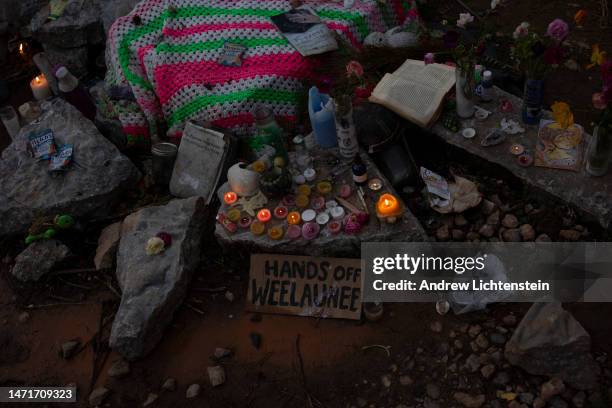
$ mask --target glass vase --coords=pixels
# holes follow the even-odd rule
[[[595,127],[587,152],[586,169],[589,175],[597,177],[603,176],[607,173],[612,156],[612,130],[610,125],[601,125]]]
[[[465,119],[473,116],[475,109],[475,98],[473,82],[470,78],[473,78],[473,73],[467,72],[458,68],[455,70],[456,74],[456,111],[458,116]]]
[[[522,117],[523,122],[528,125],[537,125],[541,119],[544,94],[544,80],[540,79],[526,79],[524,87]]]

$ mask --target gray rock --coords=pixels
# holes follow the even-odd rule
[[[117,222],[106,227],[102,230],[99,238],[98,239],[98,245],[94,259],[94,264],[97,270],[112,268],[115,262],[116,253],[121,236],[121,222]]]
[[[488,224],[484,224],[479,230],[478,233],[483,236],[487,238],[488,238],[492,237],[495,233],[495,227],[492,225]]]
[[[475,342],[480,348],[485,349],[489,346],[489,342],[487,338],[483,332],[476,337]]]
[[[481,203],[481,209],[483,213],[483,214],[488,215],[492,214],[496,207],[496,204],[486,199],[483,199]]]
[[[586,400],[586,396],[585,392],[581,391],[579,391],[573,396],[572,401],[573,405],[577,408],[583,408],[585,405]]]
[[[473,325],[469,327],[468,332],[469,336],[473,338],[474,338],[479,335],[482,330],[482,327],[479,325]]]
[[[429,397],[435,400],[439,399],[441,394],[440,387],[436,384],[432,383],[428,383],[427,385],[426,383],[426,392]]]
[[[437,229],[435,234],[438,241],[446,241],[450,239],[450,231],[448,226],[447,225],[443,225]]]
[[[433,321],[430,325],[430,330],[435,333],[439,333],[442,332],[443,328],[443,323],[437,320],[435,321]]]
[[[104,41],[104,37],[100,20],[100,13],[97,2],[91,1],[82,2],[82,6],[75,9],[71,9],[71,5],[68,6],[62,16],[54,20],[48,20],[48,9],[43,8],[32,18],[31,25],[32,34],[36,40],[43,44],[43,46],[47,44],[66,49],[80,47],[84,47],[94,44],[100,44]],[[73,1],[76,6],[78,1]]]
[[[552,398],[548,405],[551,408],[568,408],[569,404],[559,396],[555,396],[557,397]]]
[[[542,384],[540,391],[540,396],[544,401],[548,401],[554,396],[561,394],[565,391],[565,385],[560,378],[555,377],[548,381]]]
[[[406,386],[412,385],[414,382],[414,381],[410,376],[406,375],[402,375],[399,377],[399,381],[401,385]]]
[[[481,373],[484,378],[488,379],[492,376],[495,371],[495,365],[491,364],[487,364],[480,369]]]
[[[105,33],[109,33],[108,32],[110,28],[117,18],[124,16],[130,13],[134,7],[140,0],[100,0],[101,18]]]
[[[13,266],[12,273],[18,280],[25,282],[33,282],[37,281],[54,268],[59,263],[66,259],[70,253],[70,249],[58,241],[53,239],[49,239],[35,242],[31,244],[15,258],[15,265]]]
[[[177,383],[175,379],[173,378],[169,378],[165,380],[161,387],[162,390],[165,391],[171,392],[175,391],[177,387]]]
[[[494,385],[503,386],[507,385],[510,381],[511,380],[510,375],[506,372],[503,371],[496,374],[492,381]]]
[[[146,399],[143,403],[142,405],[143,407],[147,407],[155,403],[157,400],[159,396],[157,394],[153,393],[149,393]]]
[[[553,240],[546,234],[540,234],[536,239],[535,241],[538,242],[550,242]]]
[[[187,199],[176,199],[163,206],[148,207],[130,215],[123,222],[121,239],[117,259],[117,279],[122,291],[122,299],[111,330],[110,346],[128,359],[143,357],[160,341],[164,329],[170,322],[175,311],[182,302],[193,272],[199,263],[205,207],[202,199],[195,197]],[[147,240],[162,231],[172,235],[172,245],[160,254],[150,256],[146,254],[145,247]]]
[[[232,352],[230,349],[224,348],[216,348],[214,352],[214,356],[216,359],[220,359],[231,356]]]
[[[213,388],[221,385],[225,383],[226,377],[224,368],[221,366],[215,366],[211,367],[208,367],[207,370],[210,382]]]
[[[197,397],[200,394],[201,390],[201,386],[198,384],[192,384],[187,388],[186,393],[186,398],[189,399]]]
[[[480,408],[485,402],[485,396],[481,394],[479,395],[472,395],[465,393],[461,392],[457,392],[453,394],[453,398],[459,403],[463,405],[464,407],[469,408]]]
[[[95,407],[101,405],[107,397],[110,392],[110,390],[104,387],[100,387],[95,389],[94,389],[89,396],[88,401],[90,406]]]
[[[391,385],[392,384],[391,379],[389,375],[383,375],[381,378],[381,382],[385,388],[389,388]]]
[[[455,216],[454,220],[454,224],[459,227],[460,227],[464,226],[468,224],[468,222],[464,215],[460,214],[459,214]]]
[[[502,345],[506,343],[506,338],[503,334],[497,333],[492,333],[489,338],[491,342],[492,343],[496,345]]]
[[[98,132],[93,123],[83,117],[79,111],[61,99],[55,99],[41,117],[39,122],[26,125],[20,132],[11,145],[4,150],[0,162],[0,218],[4,219],[0,226],[0,235],[17,234],[25,232],[33,221],[39,217],[65,213],[77,218],[81,217],[91,219],[106,216],[115,204],[123,199],[125,192],[135,187],[141,176],[135,166]],[[57,145],[72,144],[74,151],[72,166],[65,172],[54,177],[48,172],[48,163],[37,161],[31,158],[27,148],[28,143],[27,138],[30,131],[52,129]]]
[[[506,230],[502,233],[502,237],[505,242],[520,242],[522,238],[519,229],[515,228],[516,229],[510,229]]]
[[[518,397],[520,401],[521,402],[529,405],[533,403],[534,399],[534,395],[531,393],[525,392],[519,394]]]
[[[128,362],[122,359],[119,359],[112,364],[107,373],[111,377],[117,378],[121,378],[127,376],[130,372],[130,366]]]
[[[480,367],[481,363],[479,357],[475,354],[471,354],[466,360],[465,365],[468,369],[468,370],[472,372],[476,372]]]
[[[532,241],[535,239],[536,233],[533,227],[529,224],[524,224],[519,227],[519,229],[520,233],[523,240],[524,241]]]
[[[511,229],[517,228],[519,226],[519,222],[516,216],[512,214],[506,214],[503,219],[502,221],[502,225],[506,228]]]
[[[30,314],[27,312],[22,312],[18,317],[18,321],[21,323],[26,323],[30,318]]]
[[[564,229],[559,232],[559,238],[563,240],[570,241],[578,241],[582,235],[581,232],[574,230]]]
[[[53,67],[60,65],[64,65],[72,74],[78,77],[86,75],[88,71],[89,59],[89,54],[88,47],[84,46],[72,48],[63,48],[48,44],[43,44],[45,55],[48,60]]]
[[[498,210],[494,212],[487,217],[486,224],[488,224],[494,227],[495,227],[499,226],[500,220],[500,214],[499,210]]]
[[[506,315],[502,320],[504,324],[504,325],[509,326],[511,327],[516,325],[517,324],[517,320],[516,316],[509,314],[510,315]]]
[[[531,374],[558,377],[576,389],[592,389],[596,387],[600,369],[590,353],[590,336],[573,316],[562,308],[559,303],[536,303],[529,310],[506,345],[505,350],[505,357],[512,364],[520,367]]]

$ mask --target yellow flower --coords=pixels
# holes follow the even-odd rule
[[[605,62],[607,57],[607,53],[605,51],[601,51],[599,45],[600,44],[594,44],[592,47],[591,64],[587,65],[587,70],[596,66],[600,66]]]
[[[261,160],[256,160],[252,165],[252,170],[258,173],[262,173],[266,170],[266,166],[264,162]]]
[[[148,240],[145,248],[147,255],[155,255],[161,253],[165,248],[165,244],[163,240],[161,238],[157,237],[153,237]]]
[[[572,113],[568,104],[563,102],[555,102],[551,107],[553,114],[554,121],[559,124],[561,128],[566,129],[570,126],[574,124],[574,118]]]

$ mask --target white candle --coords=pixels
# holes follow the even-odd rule
[[[42,100],[48,98],[51,94],[50,88],[47,80],[43,74],[40,74],[33,79],[30,83],[30,85],[33,95],[36,100]]]

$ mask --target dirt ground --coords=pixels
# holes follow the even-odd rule
[[[111,277],[88,273],[51,277],[42,291],[15,287],[7,276],[5,263],[0,274],[0,385],[63,385],[76,382],[79,392],[79,407],[85,407],[88,393],[95,387],[106,386],[112,390],[106,405],[114,407],[140,407],[150,391],[159,394],[158,407],[337,407],[358,406],[360,397],[371,407],[414,406],[424,399],[426,383],[436,380],[442,388],[442,400],[449,401],[456,384],[447,379],[448,363],[440,358],[451,331],[459,332],[468,324],[493,324],[509,313],[521,319],[529,304],[497,304],[487,311],[458,316],[450,314],[440,318],[432,304],[386,304],[384,318],[377,323],[271,315],[254,316],[243,311],[247,272],[246,266],[231,269],[226,267],[213,244],[206,249],[208,262],[199,271],[185,305],[181,307],[159,346],[146,358],[131,364],[131,374],[121,379],[109,378],[106,371],[118,357],[104,346],[109,324],[100,331],[100,322],[116,308],[118,299],[108,285],[114,288]],[[528,21],[542,33],[553,18],[560,17],[570,22],[577,9],[585,8],[589,16],[585,27],[572,33],[572,39],[587,44],[598,42],[612,54],[612,28],[599,28],[600,1],[595,0],[570,2],[561,0],[538,2],[530,0],[507,0],[493,19],[502,31],[511,32],[521,21]],[[547,81],[547,101],[562,100],[571,103],[578,122],[587,128],[592,118],[591,95],[599,86],[597,71],[560,69],[550,75]],[[608,356],[612,351],[612,320],[604,318],[612,313],[611,304],[577,304],[567,306],[591,335],[595,356]],[[206,367],[216,364],[210,359],[216,347],[227,347],[234,351],[233,356],[220,362],[227,370],[227,384],[213,389],[208,382]],[[455,0],[429,0],[430,9],[452,21],[462,9]],[[76,338],[86,347],[71,360],[63,360],[57,352],[62,343]],[[29,99],[27,88],[15,88],[10,102],[15,107]],[[192,383],[202,384],[202,394],[194,400],[185,400],[185,390]],[[160,392],[160,385],[169,377],[178,380],[177,392]],[[465,0],[475,11],[488,9],[489,0]],[[213,288],[226,287],[237,297],[232,303]],[[256,349],[249,338],[254,331],[262,336],[262,348]],[[415,383],[409,387],[402,386],[398,379],[403,375],[409,375]],[[429,327],[433,321],[443,322],[443,332],[433,333]],[[0,126],[0,150],[9,142],[4,128]],[[602,384],[610,386],[610,363]],[[390,388],[381,383],[381,376],[391,377]],[[495,389],[485,384],[487,395],[495,396]],[[389,356],[382,347],[362,348],[370,345],[389,346]],[[478,373],[470,381],[482,383]],[[418,361],[413,368],[405,361]],[[29,318],[20,319],[25,311]]]

